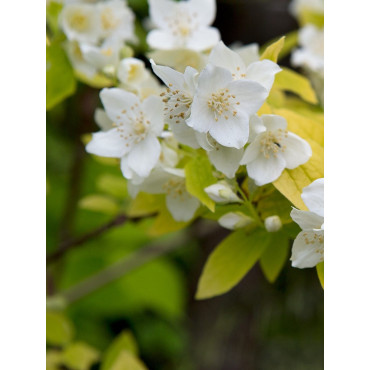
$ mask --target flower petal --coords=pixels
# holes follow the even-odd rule
[[[315,213],[323,217],[324,217],[324,180],[325,179],[321,178],[314,181],[308,186],[303,189],[301,197],[304,202],[310,211]]]
[[[287,137],[285,137],[281,143],[285,148],[283,153],[286,163],[286,167],[289,169],[293,169],[307,162],[312,155],[312,150],[309,144],[304,140],[298,136],[288,131]]]
[[[96,108],[94,115],[94,119],[95,121],[102,131],[107,131],[113,128],[111,119],[108,116],[104,110],[105,109],[100,108]]]
[[[271,114],[269,115],[262,115],[261,118],[263,122],[264,125],[268,131],[273,131],[281,129],[281,130],[285,130],[287,126],[287,122],[285,118],[281,116]]]
[[[167,86],[172,86],[170,87],[176,89],[180,90],[184,90],[185,89],[185,85],[184,76],[183,74],[169,67],[165,66],[157,65],[154,63],[152,63],[152,68],[154,72]]]
[[[304,211],[293,208],[290,214],[290,215],[294,221],[295,222],[299,225],[302,230],[319,229],[321,229],[321,225],[322,225],[324,221],[323,217],[313,212],[308,211]]]
[[[292,253],[291,259],[293,267],[302,268],[310,268],[315,266],[324,260],[324,246],[323,242],[324,232],[323,230],[317,231],[310,230],[300,232],[296,238],[293,244]]]
[[[238,149],[225,147],[218,144],[214,150],[209,152],[208,155],[212,164],[214,165],[216,169],[224,174],[229,178],[233,178],[240,165],[240,161],[243,156],[243,149]]]
[[[196,30],[188,40],[187,39],[186,47],[192,50],[197,51],[203,51],[212,48],[220,39],[220,34],[217,28],[210,27],[208,28],[204,28]]]
[[[99,131],[101,132],[93,133],[92,140],[86,145],[86,151],[89,153],[105,157],[120,158],[129,151],[131,146],[120,135],[116,128],[115,128],[105,132]],[[127,143],[130,146],[126,146]]]
[[[181,222],[181,220],[185,222],[191,220],[194,215],[200,204],[198,200],[186,192],[181,195],[175,195],[171,193],[166,196],[166,205],[174,220]]]
[[[199,146],[197,138],[197,132],[186,124],[184,120],[182,120],[178,123],[170,123],[171,130],[172,130],[175,137],[180,143],[187,145],[195,149],[199,148]]]
[[[246,78],[257,82],[261,84],[269,92],[274,82],[275,74],[281,71],[281,68],[275,63],[269,60],[261,60],[263,61],[258,61],[251,64],[247,67],[246,72]]]
[[[142,177],[147,177],[156,164],[158,162],[161,150],[160,144],[158,140],[155,136],[150,133],[149,132],[145,139],[140,142],[134,146],[128,155],[128,166],[138,175]]]
[[[150,47],[154,49],[162,49],[167,50],[172,49],[180,45],[177,45],[177,41],[174,37],[169,31],[157,30],[153,30],[148,33],[147,38],[147,42]]]
[[[189,0],[184,4],[188,5],[188,9],[191,14],[196,14],[196,21],[202,26],[207,26],[213,23],[216,15],[216,4],[215,0]]]
[[[159,136],[162,132],[164,125],[164,104],[159,96],[150,96],[142,102],[142,108],[145,113],[146,119],[150,121],[149,129],[155,136]]]
[[[249,163],[247,166],[248,175],[254,180],[258,186],[261,186],[272,182],[279,178],[281,174],[285,167],[286,163],[284,159],[281,155],[273,156],[266,158],[262,155],[259,155],[256,159]]]
[[[235,52],[239,54],[243,61],[246,66],[250,65],[250,64],[259,60],[259,47],[257,43],[253,43],[248,45],[237,48],[234,49]]]
[[[149,0],[149,5],[150,19],[154,22],[157,27],[164,29],[168,29],[169,27],[167,19],[172,16],[175,12],[178,5],[176,2],[169,0]]]

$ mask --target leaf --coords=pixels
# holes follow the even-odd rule
[[[212,167],[207,157],[203,156],[198,156],[188,162],[185,167],[186,183],[186,188],[189,193],[199,199],[201,203],[208,207],[213,213],[215,209],[215,203],[208,195],[204,190],[207,187],[217,182],[217,179],[213,176],[212,171]]]
[[[123,176],[117,176],[109,174],[102,174],[97,180],[97,185],[98,189],[118,199],[124,199],[127,195],[127,184]]]
[[[110,215],[118,213],[119,207],[115,200],[109,196],[96,194],[91,194],[93,195],[88,195],[79,200],[78,206],[83,209],[102,213]]]
[[[137,344],[134,337],[130,331],[124,329],[118,337],[116,337],[105,353],[101,368],[101,370],[109,370],[113,365],[120,355],[123,350],[128,352],[135,356],[138,356],[138,349]]]
[[[160,194],[161,195],[156,195],[140,192],[132,202],[127,212],[128,216],[133,217],[140,217],[150,215],[157,212],[162,209],[167,207],[165,205],[164,195]]]
[[[275,281],[284,265],[288,255],[289,249],[289,240],[286,235],[281,232],[271,233],[271,240],[268,246],[267,246],[260,259],[260,265],[263,272],[267,280],[271,283]]]
[[[277,41],[268,46],[261,55],[260,60],[268,59],[276,63],[278,59],[279,54],[283,48],[285,40],[285,36],[283,36]]]
[[[318,264],[317,263],[316,268],[317,272],[320,283],[323,289],[324,289],[324,262],[322,262]]]
[[[210,255],[205,265],[199,281],[196,296],[197,299],[201,299],[210,298],[225,293],[235,286],[254,265],[261,255],[269,242],[270,236],[265,230],[259,229],[248,235],[241,229],[232,233],[221,242]]]
[[[76,81],[73,72],[73,70],[65,53],[61,46],[58,44],[52,44],[46,47],[46,109],[48,110],[52,108],[76,91]]]
[[[62,358],[63,364],[74,370],[89,370],[92,365],[100,359],[100,353],[96,349],[82,342],[77,342],[71,344],[64,350]]]
[[[73,339],[74,333],[74,329],[69,319],[62,314],[58,312],[51,311],[47,311],[46,316],[46,342],[51,345],[62,346],[67,344]]]
[[[46,14],[47,23],[51,30],[54,34],[57,34],[59,30],[59,23],[58,19],[60,13],[63,8],[63,4],[59,2],[53,1],[51,1],[47,3]]]
[[[131,353],[127,351],[123,350],[119,355],[116,360],[112,365],[111,367],[107,368],[107,370],[147,370],[147,368],[141,360]]]
[[[308,102],[313,104],[317,104],[318,102],[315,92],[311,85],[309,80],[304,76],[285,67],[284,69],[275,76],[274,88],[292,92],[296,94]]]
[[[62,362],[62,352],[58,350],[47,350],[46,357],[46,370],[60,370],[60,366]]]
[[[312,9],[305,9],[298,14],[299,19],[299,23],[303,26],[307,24],[312,24],[319,28],[323,28],[324,26],[324,14],[320,12],[316,12],[311,10]]]
[[[298,31],[294,31],[287,33],[285,36],[285,40],[284,45],[282,49],[279,54],[279,59],[281,59],[288,55],[291,51],[292,49],[298,45]]]
[[[101,73],[96,73],[93,77],[89,77],[80,72],[76,70],[75,69],[74,73],[77,79],[86,84],[92,87],[100,89],[106,87],[110,87],[114,85],[114,81]]]

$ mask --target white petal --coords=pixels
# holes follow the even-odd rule
[[[194,32],[191,38],[187,40],[186,47],[195,51],[203,51],[212,48],[220,39],[220,34],[218,29],[212,27],[200,29]]]
[[[194,215],[200,204],[197,198],[191,196],[187,193],[183,193],[182,196],[170,194],[166,195],[166,204],[169,211],[174,219],[179,222],[183,221],[185,222],[191,220]]]
[[[111,119],[108,116],[105,111],[101,108],[96,108],[94,115],[94,120],[103,131],[107,131],[113,128]]]
[[[212,151],[208,153],[210,160],[217,170],[225,174],[229,178],[233,178],[240,165],[240,162],[243,156],[243,149],[237,149],[225,147],[219,145]]]
[[[259,48],[258,44],[254,43],[245,46],[234,49],[241,57],[245,65],[247,66],[250,64],[259,60]]]
[[[195,131],[196,134],[195,134],[197,141],[201,147],[207,151],[211,151],[214,150],[216,142],[206,133],[202,133]]]
[[[261,133],[266,131],[266,128],[262,120],[259,116],[255,115],[253,115],[250,119],[250,123],[249,121],[250,127],[249,137],[248,141],[250,142],[254,141],[258,134],[259,135]]]
[[[153,30],[148,33],[147,38],[147,42],[150,47],[154,49],[162,49],[167,50],[175,48],[180,46],[177,41],[174,37],[169,31],[157,30]]]
[[[284,145],[285,147],[283,154],[286,162],[286,167],[289,169],[293,169],[307,162],[312,155],[312,151],[310,145],[304,140],[298,136],[288,131],[288,136],[285,138],[283,140],[280,144]]]
[[[154,63],[152,63],[152,68],[154,72],[167,86],[171,86],[171,88],[180,90],[184,90],[185,88],[184,79],[184,75],[181,73],[169,67],[165,66],[157,65]]]
[[[246,71],[246,78],[257,82],[261,84],[269,92],[274,82],[275,74],[281,71],[281,68],[275,63],[269,60],[258,61],[253,63],[249,65]]]
[[[231,72],[237,76],[246,72],[246,68],[244,63],[242,59],[238,54],[227,47],[225,45],[221,40],[213,49],[209,57],[209,62],[217,66],[227,69]]]
[[[170,126],[176,139],[181,143],[189,146],[195,149],[199,148],[199,146],[197,138],[197,132],[186,124],[184,120],[181,120],[180,123],[171,123]]]
[[[220,116],[218,122],[214,122],[211,126],[209,132],[212,137],[220,144],[227,147],[231,147],[239,149],[243,147],[247,142],[249,134],[249,116],[238,113],[238,115],[234,117],[233,115],[228,116],[228,120],[224,116]]]
[[[240,212],[229,212],[220,217],[218,221],[219,224],[223,227],[232,230],[239,228],[241,228],[255,221],[250,217]]]
[[[224,88],[233,80],[231,72],[223,68],[211,65],[212,64],[208,64],[199,75],[198,84],[198,93],[204,96],[207,96],[218,91],[219,90]]]
[[[322,224],[323,224],[324,220],[323,216],[321,216],[313,212],[308,211],[304,211],[293,208],[290,214],[290,215],[294,221],[295,222],[299,225],[302,230],[319,229],[320,229]]]
[[[149,0],[149,9],[151,21],[155,23],[157,27],[162,28],[168,28],[168,24],[167,17],[171,17],[174,12],[175,12],[177,4],[173,1],[169,0]]]
[[[147,177],[158,161],[159,159],[161,148],[158,140],[156,137],[149,133],[146,138],[134,146],[128,155],[128,164],[131,169],[141,177]]]
[[[129,166],[128,163],[128,156],[126,153],[121,159],[120,165],[121,171],[123,175],[126,179],[133,179],[135,176],[135,174]],[[140,189],[136,189],[134,187],[130,193],[131,196],[136,196],[139,190]]]
[[[261,118],[263,122],[264,125],[268,131],[273,131],[281,129],[281,130],[285,130],[287,126],[287,122],[285,118],[281,116],[271,114],[269,115],[262,115]]]
[[[129,110],[131,106],[135,105],[140,103],[139,98],[134,94],[118,88],[104,88],[100,93],[100,97],[102,101],[104,107],[107,114],[112,121],[116,121],[118,117],[122,115],[122,110]]]
[[[186,124],[196,130],[200,132],[204,133],[208,132],[211,126],[215,121],[214,116],[208,106],[208,99],[202,96],[198,96],[196,95],[193,100],[190,117],[186,120]]]
[[[156,136],[160,135],[163,129],[164,125],[164,104],[160,97],[156,96],[151,96],[143,101],[142,106],[144,113],[145,111],[146,119],[150,121],[150,125],[149,127],[150,131]]]
[[[324,217],[324,180],[325,179],[321,178],[314,181],[308,186],[303,189],[301,197],[305,204],[311,212],[313,212],[323,217]]]
[[[256,184],[259,186],[261,186],[272,182],[279,178],[281,174],[285,167],[286,162],[282,156],[278,155],[276,157],[272,156],[266,159],[263,155],[259,155],[255,160],[247,164],[247,169],[249,177],[255,180]]]
[[[165,171],[161,168],[155,168],[145,180],[140,185],[140,190],[151,194],[158,194],[165,193],[166,191],[164,187],[164,184],[170,180],[172,176],[172,175]]]
[[[105,132],[97,132],[92,135],[92,140],[88,143],[86,147],[86,151],[92,154],[105,157],[120,158],[131,149],[126,146],[126,141],[121,137],[119,132],[115,128]]]
[[[303,231],[299,233],[293,244],[291,260],[292,260],[292,266],[299,268],[310,268],[315,266],[324,260],[324,254],[323,256],[324,249],[323,240],[324,232],[320,230],[321,231],[316,232],[312,230],[308,231]]]
[[[236,95],[236,100],[241,104],[234,107],[236,111],[242,111],[250,116],[256,113],[262,105],[267,97],[268,96],[268,92],[263,86],[256,82],[247,80],[237,80],[229,83],[227,87],[232,95]]]
[[[196,14],[196,21],[202,26],[207,26],[212,24],[215,18],[216,14],[216,0],[190,0],[186,3],[191,14]]]
[[[245,152],[240,162],[240,164],[247,164],[251,163],[259,158],[261,146],[260,143],[260,139],[258,135],[253,142],[249,144],[245,151]]]

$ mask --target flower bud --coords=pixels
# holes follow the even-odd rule
[[[264,222],[265,227],[268,232],[276,232],[280,230],[282,226],[282,223],[280,217],[276,215],[268,217],[267,217]]]
[[[233,192],[229,185],[225,182],[220,182],[216,184],[214,184],[209,186],[204,189],[205,191],[211,199],[218,203],[224,203],[241,202],[240,198]]]
[[[253,222],[255,221],[250,217],[240,212],[229,212],[222,216],[218,221],[219,224],[225,228],[232,230],[244,227]]]

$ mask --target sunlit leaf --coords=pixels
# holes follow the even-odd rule
[[[274,62],[277,62],[279,55],[283,48],[285,40],[285,36],[283,36],[277,41],[268,46],[261,55],[260,60],[267,59],[268,59]]]
[[[85,343],[81,342],[77,342],[71,344],[67,346],[63,352],[62,360],[63,358],[63,364],[69,366],[67,367],[76,370],[89,370],[91,367],[91,365],[98,361],[100,357],[100,353],[94,348]]]
[[[47,311],[46,316],[46,340],[48,344],[53,345],[63,346],[69,343],[73,339],[74,335],[74,329],[70,320],[61,313],[52,311]]]
[[[105,214],[112,215],[117,213],[119,209],[119,206],[115,200],[109,196],[97,194],[91,194],[80,199],[78,204],[80,208],[96,212],[100,212]]]
[[[143,362],[137,357],[128,351],[124,350],[119,355],[113,364],[108,368],[105,369],[107,370],[147,370],[147,368]]]
[[[316,264],[316,268],[319,280],[322,287],[324,290],[324,262],[322,262],[317,265]]]
[[[153,214],[166,207],[164,199],[164,195],[161,194],[157,195],[140,192],[132,202],[127,212],[130,217],[140,217]]]
[[[199,281],[196,296],[197,299],[201,299],[210,298],[225,293],[235,286],[255,264],[265,249],[269,242],[270,236],[265,230],[259,229],[248,235],[241,229],[232,233],[220,243],[210,255],[205,265]]]

